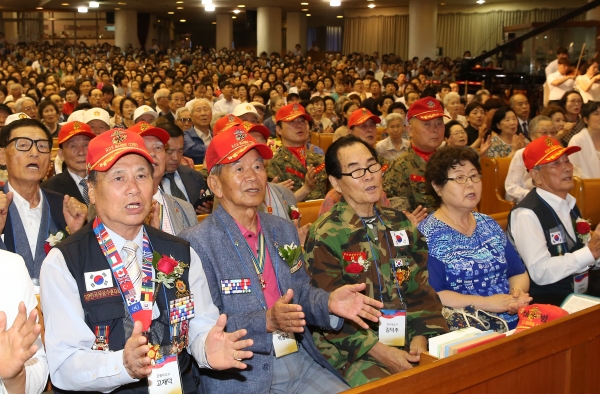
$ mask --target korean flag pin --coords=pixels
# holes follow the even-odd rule
[[[399,231],[392,231],[390,232],[391,234],[394,246],[398,247],[401,246],[405,246],[409,245],[409,239],[406,230],[401,230]]]
[[[560,231],[556,231],[558,232],[554,232],[550,233],[551,244],[553,245],[562,244],[563,242],[562,235]]]

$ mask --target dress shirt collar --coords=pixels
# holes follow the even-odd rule
[[[33,208],[31,208],[29,202],[24,198],[11,186],[10,182],[8,182],[8,190],[13,192],[13,200],[16,206],[19,207],[24,207],[28,209],[41,209],[41,207],[43,200],[43,195],[41,189],[42,188],[38,188],[38,192],[39,194],[40,200],[37,206]]]
[[[541,198],[545,201],[556,211],[560,211],[562,207],[567,207],[571,211],[575,205],[576,201],[574,197],[568,194],[565,200],[556,195],[538,187],[537,186],[536,191]]]
[[[73,179],[78,186],[79,186],[79,184],[82,179],[86,179],[87,178],[83,178],[78,175],[74,173],[68,168],[67,169],[67,170],[69,174]]]
[[[127,240],[113,231],[105,225],[105,227],[114,245],[116,250],[120,253],[122,251],[123,247],[128,240]],[[139,231],[132,241],[138,245],[138,254],[142,250],[143,246],[143,226],[141,226]]]

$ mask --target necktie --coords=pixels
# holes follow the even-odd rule
[[[187,201],[187,199],[185,195],[177,185],[174,178],[175,173],[164,173],[164,178],[168,179],[170,183],[170,189],[171,193],[170,194],[174,197]]]
[[[85,179],[81,179],[81,180],[79,183],[79,185],[81,185],[83,190],[82,195],[83,198],[87,206],[88,204],[88,207],[90,202],[89,200],[87,183]]]
[[[136,290],[136,294],[140,295],[142,280],[143,279],[141,270],[138,264],[136,252],[138,248],[137,244],[131,241],[127,241],[123,247],[122,251],[127,255],[125,263],[125,267],[127,270],[135,290]]]
[[[528,137],[528,127],[527,122],[523,122],[522,125],[522,130],[525,137]]]

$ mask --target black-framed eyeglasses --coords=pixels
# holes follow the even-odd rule
[[[467,179],[471,179],[472,182],[475,183],[481,182],[482,176],[481,174],[473,174],[475,175],[468,176],[462,175],[452,178],[447,178],[448,181],[454,181],[458,184],[465,184],[467,183]]]
[[[179,121],[184,122],[190,122],[193,120],[190,118],[180,118]]]
[[[360,168],[353,171],[349,173],[342,173],[339,175],[346,176],[350,176],[354,179],[358,179],[364,177],[367,171],[367,170],[371,173],[375,173],[381,170],[382,166],[379,162],[373,164],[366,168]]]
[[[30,151],[34,143],[35,143],[37,150],[41,153],[50,153],[51,149],[51,142],[47,140],[33,140],[29,138],[25,137],[17,137],[12,139],[7,142],[7,147],[10,143],[15,142],[15,148],[19,151],[27,152]]]

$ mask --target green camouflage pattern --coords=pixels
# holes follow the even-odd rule
[[[294,181],[294,191],[300,189],[304,183],[304,176],[306,173],[306,169],[297,157],[293,154],[285,147],[281,147],[269,162],[267,169],[268,180],[270,181],[277,176],[280,182],[290,179]],[[318,170],[316,177],[316,187],[308,195],[305,200],[323,199],[327,192],[327,185],[328,179],[324,167],[324,156],[308,150],[306,162],[307,166],[311,165]],[[302,174],[301,178],[298,174]]]
[[[427,162],[413,151],[411,146],[405,153],[392,162],[388,170],[384,173],[383,182],[383,187],[386,194],[390,201],[392,207],[397,210],[411,212],[421,204],[430,214],[434,209],[435,199],[426,191],[425,170]]]
[[[375,207],[380,219],[374,228],[364,227],[361,219],[343,199],[330,210],[320,217],[310,228],[305,247],[306,269],[311,277],[312,285],[330,292],[346,284],[366,283],[364,294],[377,300],[383,300],[386,309],[407,309],[407,344],[416,336],[432,337],[449,331],[442,313],[442,305],[437,294],[428,284],[427,258],[428,250],[424,237],[411,223],[403,213],[390,208]],[[313,336],[315,343],[329,363],[349,380],[348,372],[353,371],[358,375],[355,380],[366,383],[372,375],[376,379],[388,375],[388,371],[373,372],[372,369],[386,369],[367,353],[378,342],[378,323],[368,322],[371,328],[365,331],[353,322],[346,321],[340,331],[325,331],[314,329]],[[344,271],[349,262],[344,260],[343,253],[362,252],[371,264],[369,268],[358,274],[352,274]],[[410,271],[409,279],[403,282],[400,287],[405,306],[399,296],[389,258],[403,258]],[[411,244],[397,248],[393,243],[391,231],[405,230]],[[379,277],[374,260],[374,254],[379,264],[382,282],[382,295],[379,286]],[[352,367],[357,361],[365,361],[365,365]],[[369,243],[366,233],[374,243]]]

